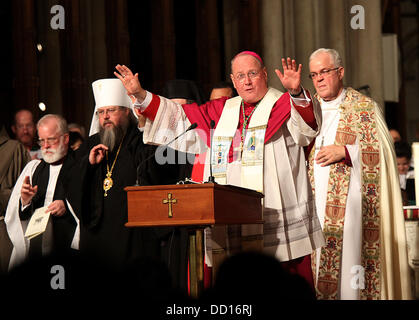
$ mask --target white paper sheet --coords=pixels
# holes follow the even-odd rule
[[[25,233],[25,237],[29,240],[45,232],[48,222],[50,215],[50,213],[46,213],[47,207],[47,206],[36,209],[31,218],[28,225]]]

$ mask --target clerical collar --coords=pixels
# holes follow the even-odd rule
[[[329,101],[325,101],[322,99],[320,99],[322,112],[323,111],[332,110],[337,110],[340,105],[344,100],[346,95],[346,89],[344,88],[341,93],[336,99]]]

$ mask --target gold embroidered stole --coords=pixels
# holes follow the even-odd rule
[[[362,222],[363,234],[361,259],[365,278],[365,286],[361,291],[361,299],[380,299],[380,254],[379,250],[380,220],[379,181],[380,177],[379,158],[379,144],[375,118],[375,114],[371,100],[349,87],[344,101],[340,106],[341,113],[335,139],[335,145],[353,145],[358,137],[361,156],[362,204]],[[341,161],[330,166],[330,170],[326,201],[325,217],[323,230],[326,240],[326,246],[321,249],[319,268],[316,290],[319,299],[338,299],[341,266],[344,220],[350,180],[350,168]],[[314,158],[314,147],[309,156],[310,166],[309,175],[314,190],[313,164]],[[315,260],[313,259],[315,272]]]

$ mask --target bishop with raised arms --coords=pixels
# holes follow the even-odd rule
[[[275,72],[288,92],[284,93],[268,86],[268,75],[262,59],[256,52],[242,51],[231,60],[231,79],[239,95],[230,99],[225,97],[210,101],[202,105],[192,104],[181,105],[145,90],[141,85],[137,73],[133,73],[127,66],[117,65],[115,74],[122,82],[135,107],[135,112],[147,118],[144,130],[144,143],[162,145],[187,129],[191,123],[198,123],[198,129],[189,132],[171,146],[180,151],[198,154],[208,151],[210,143],[210,124],[213,119],[216,123],[213,135],[212,162],[215,179],[217,183],[234,185],[255,190],[264,193],[263,208],[264,224],[218,227],[206,230],[207,243],[211,242],[211,250],[207,250],[206,263],[211,266],[213,259],[212,252],[231,252],[257,248],[279,259],[285,267],[291,268],[303,276],[311,284],[313,283],[310,260],[310,254],[325,243],[320,224],[315,211],[315,205],[307,173],[303,147],[308,145],[318,133],[321,122],[321,113],[317,103],[313,102],[308,91],[301,87],[301,75],[302,67],[290,58],[282,59],[282,72],[276,68]],[[203,181],[208,180],[210,152],[207,152]]]

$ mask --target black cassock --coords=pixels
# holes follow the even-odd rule
[[[107,192],[107,196],[104,196],[103,182],[106,176],[107,166],[111,169],[117,153],[118,145],[100,164],[92,166],[88,161],[89,151],[100,142],[98,134],[89,137],[77,151],[77,158],[80,162],[80,166],[74,175],[80,178],[74,180],[72,203],[77,203],[77,211],[81,221],[80,248],[80,253],[85,254],[113,270],[123,270],[133,262],[148,259],[163,261],[169,269],[173,285],[178,288],[186,289],[187,283],[187,230],[183,228],[169,228],[165,227],[147,228],[129,228],[124,226],[127,221],[127,196],[124,187],[135,185],[137,168],[141,164],[139,168],[140,180],[141,185],[173,184],[189,175],[192,166],[164,165],[158,165],[153,156],[147,160],[149,156],[154,154],[157,147],[143,144],[142,134],[135,126],[131,126],[127,131],[112,171],[113,186]]]
[[[60,252],[70,250],[71,244],[76,226],[76,222],[69,211],[66,202],[66,197],[70,181],[70,177],[72,169],[75,165],[74,154],[70,149],[65,158],[59,174],[57,178],[57,182],[54,190],[53,201],[58,200],[63,200],[66,207],[66,213],[62,216],[59,217],[51,216],[53,227],[53,252]],[[38,189],[29,206],[19,213],[21,220],[28,220],[36,209],[44,206],[44,203],[48,186],[50,170],[50,165],[43,160],[40,163],[36,168],[32,177],[32,185],[37,185]],[[32,239],[29,252],[29,257],[41,257],[42,236],[37,237]]]

